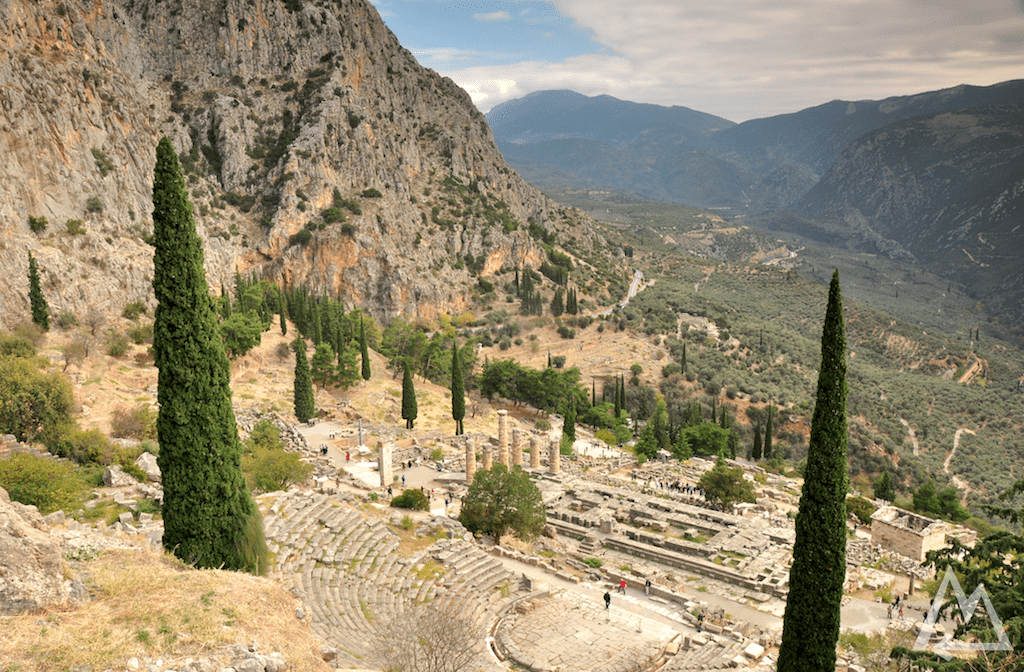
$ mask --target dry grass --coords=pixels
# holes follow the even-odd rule
[[[222,664],[228,665],[227,646],[240,642],[258,642],[261,654],[280,651],[288,661],[290,671],[329,670],[318,654],[320,643],[310,634],[308,626],[294,618],[299,601],[274,582],[246,574],[224,571],[190,569],[172,557],[154,549],[109,551],[85,565],[85,579],[93,598],[84,606],[70,611],[56,611],[1,618],[0,665],[2,669],[45,672],[86,667],[98,670],[123,666],[133,656],[144,662],[162,659],[164,666],[172,666],[189,657],[223,657]]]

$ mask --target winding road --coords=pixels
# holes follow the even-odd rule
[[[642,283],[644,276],[642,271],[637,270],[634,274],[629,290],[628,290],[626,298],[617,304],[617,307],[624,308],[629,302],[640,290],[640,284]],[[604,316],[610,315],[613,312],[614,308],[609,308],[597,315]]]

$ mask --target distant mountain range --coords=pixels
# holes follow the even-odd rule
[[[486,116],[505,159],[536,186],[566,185],[633,193],[654,201],[727,209],[764,228],[790,231],[841,247],[853,248],[927,264],[933,271],[963,284],[1001,322],[1024,328],[1024,79],[984,87],[966,86],[876,101],[834,101],[798,112],[736,124],[692,109],[632,103],[605,96],[589,97],[569,91],[541,91],[496,107]]]

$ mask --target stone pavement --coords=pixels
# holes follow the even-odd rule
[[[503,619],[495,635],[498,645],[509,658],[534,670],[624,670],[643,669],[662,655],[669,642],[678,637],[678,633],[669,626],[618,608],[606,609],[603,600],[596,601],[580,593],[569,591],[561,591],[554,595],[532,598],[521,603]]]

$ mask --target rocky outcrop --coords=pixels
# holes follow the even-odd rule
[[[49,527],[35,508],[10,501],[7,491],[0,488],[0,616],[10,616],[83,600],[84,592],[81,585],[65,579],[61,542],[49,534]]]
[[[587,219],[548,200],[505,165],[481,113],[453,82],[421,67],[390,33],[367,0],[246,0],[153,2],[72,0],[1,0],[0,5],[0,150],[5,157],[0,179],[6,197],[0,203],[0,318],[6,326],[22,320],[27,310],[27,248],[37,257],[51,310],[119,312],[127,301],[151,301],[152,254],[149,246],[153,149],[162,134],[172,137],[187,176],[211,286],[230,283],[235,272],[253,273],[338,297],[383,319],[401,313],[424,317],[460,310],[477,277],[505,268],[539,264],[543,253],[536,236],[559,229],[577,250],[590,250],[594,236]]]

